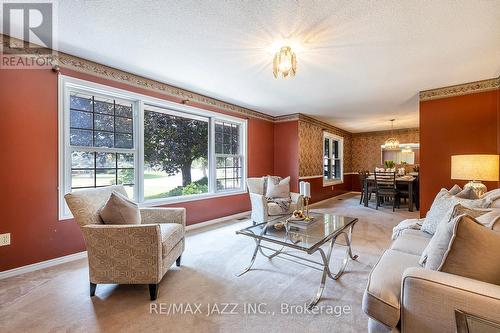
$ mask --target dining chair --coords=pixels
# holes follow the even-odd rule
[[[372,193],[376,193],[376,189],[375,186],[371,186],[366,180],[369,176],[369,171],[365,170],[362,170],[358,172],[359,176],[361,193],[360,202],[360,204],[362,204],[365,196],[365,193],[369,193],[368,194],[368,200],[371,200],[371,197]],[[368,186],[368,191],[366,192],[365,191],[365,186]]]
[[[397,183],[396,186],[399,193],[398,194],[399,198],[398,199],[398,209],[401,202],[401,199],[405,199],[404,200],[405,205],[408,198],[408,203],[411,204],[409,203],[410,197],[409,188],[408,184],[401,184]],[[418,174],[413,181],[412,191],[413,205],[414,203],[416,209],[419,210],[419,179]]]
[[[389,172],[375,171],[376,196],[376,210],[380,205],[382,199],[382,201],[386,198],[392,198],[393,204],[393,213],[395,210],[396,204],[398,203],[399,197],[399,192],[396,186],[396,172]]]

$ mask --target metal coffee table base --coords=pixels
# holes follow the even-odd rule
[[[322,275],[319,287],[314,298],[308,303],[308,309],[312,309],[319,301],[324,290],[327,276],[336,281],[344,272],[349,259],[355,260],[359,257],[357,255],[353,255],[351,247],[353,224],[349,227],[348,232],[344,231],[340,233],[327,242],[328,246],[327,253],[320,247],[309,253],[311,255],[317,251],[321,254],[322,262],[312,260],[287,252],[284,248],[290,246],[283,246],[279,249],[275,249],[261,244],[261,239],[255,239],[256,245],[250,263],[243,271],[236,275],[238,277],[250,271],[254,263],[258,253],[260,251],[262,255],[270,259],[280,255],[280,258],[318,270],[322,271]],[[330,269],[330,262],[332,251],[337,239],[342,234],[346,243],[345,248],[346,248],[341,267],[337,273],[333,273]],[[272,251],[271,255],[264,253],[263,248]]]

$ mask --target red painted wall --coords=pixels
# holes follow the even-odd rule
[[[352,174],[344,174],[344,182],[341,184],[331,185],[327,186],[323,186],[323,177],[305,179],[304,181],[311,183],[311,203],[317,202],[323,200],[346,193],[352,190]]]
[[[361,192],[361,188],[362,188],[360,181],[360,178],[358,173],[356,173],[351,175],[351,181],[352,185],[351,188],[352,191]]]
[[[449,188],[454,184],[464,185],[467,181],[451,180],[451,156],[459,154],[500,154],[500,127],[499,90],[492,91],[420,102],[420,170],[421,216],[425,216],[437,192],[443,187]],[[490,189],[498,187],[498,182],[485,182],[486,186]]]
[[[73,220],[58,221],[58,136],[57,132],[58,112],[57,90],[58,86],[57,75],[49,70],[0,70],[0,138],[2,145],[2,162],[0,166],[3,187],[0,193],[0,200],[3,217],[0,223],[0,233],[11,232],[11,246],[0,247],[0,271],[22,266],[78,252],[86,249],[79,229]],[[267,121],[253,118],[248,120],[248,176],[260,176],[273,173],[274,145],[274,124]],[[247,194],[236,195],[170,205],[186,207],[188,225],[249,210],[250,206]],[[63,74],[180,103],[180,99],[168,98],[161,94],[84,74],[64,70]],[[201,105],[193,105],[218,112],[227,113],[214,108]]]
[[[274,123],[274,174],[281,177],[291,176],[290,187],[291,191],[296,192],[298,191],[299,173],[299,150],[298,121],[287,121],[289,122]]]
[[[84,250],[84,243],[78,226],[72,221],[58,221],[58,192],[57,188],[58,170],[58,141],[57,126],[58,122],[57,105],[57,74],[46,70],[2,70],[0,72],[0,136],[2,161],[0,165],[0,173],[2,177],[2,190],[0,194],[2,217],[0,224],[0,233],[11,232],[11,245],[0,247],[0,271],[70,254]]]

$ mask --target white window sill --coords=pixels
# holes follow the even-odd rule
[[[226,191],[224,192],[214,193],[198,194],[178,197],[174,197],[157,199],[149,200],[138,204],[141,207],[151,207],[179,203],[195,201],[208,199],[235,195],[244,194],[248,192],[246,190],[238,189],[239,190]]]

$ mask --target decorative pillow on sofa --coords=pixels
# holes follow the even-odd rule
[[[500,233],[491,230],[483,226],[473,218],[466,216],[462,216],[455,224],[452,239],[449,247],[438,270],[444,272],[470,278],[489,283],[500,285],[500,254]]]
[[[487,199],[480,199],[474,200],[458,198],[450,194],[444,187],[436,196],[422,224],[421,230],[430,234],[434,234],[438,225],[441,221],[450,221],[454,206],[459,203],[469,208],[488,208],[491,204],[491,200]]]
[[[465,188],[454,196],[458,197],[456,198],[470,199],[474,200],[479,198],[475,192],[472,187],[469,187]]]
[[[443,257],[449,246],[453,233],[454,226],[459,216],[467,215],[475,218],[488,213],[490,210],[483,210],[473,209],[465,207],[460,204],[455,204],[449,221],[443,221],[438,225],[435,233],[422,253],[419,263],[429,269],[436,270],[442,262]]]
[[[455,184],[448,192],[452,195],[455,195],[461,192],[462,190],[462,189],[459,185]]]
[[[290,198],[290,177],[287,177],[281,180],[277,181],[274,178],[268,177],[266,193],[266,197],[271,199],[276,198]]]
[[[105,225],[106,224],[118,225],[131,224],[140,224],[141,220],[140,211],[138,205],[121,194],[115,191],[111,193],[110,197],[104,206],[100,210],[99,214]]]
[[[492,209],[487,213],[476,218],[477,221],[486,227],[493,230],[497,230],[500,229],[500,209],[496,208],[497,209]]]
[[[500,208],[500,189],[495,189],[485,193],[482,197],[481,195],[481,199],[489,199],[491,202],[492,200],[492,207],[495,208]]]

